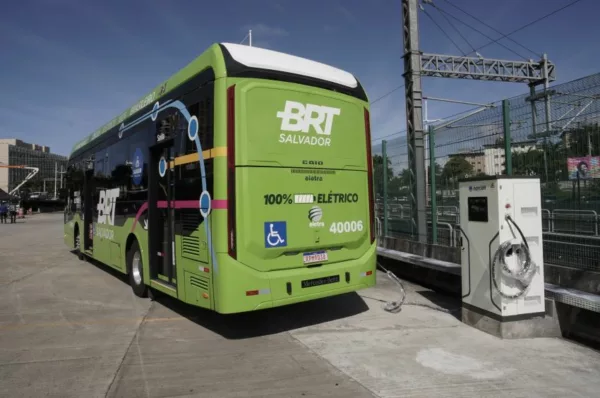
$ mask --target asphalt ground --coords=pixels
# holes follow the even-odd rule
[[[134,296],[125,278],[101,265],[79,261],[62,243],[62,214],[41,214],[28,217],[15,224],[0,224],[0,396],[16,397],[267,397],[596,397],[600,388],[600,353],[562,339],[501,340],[465,325],[459,321],[460,302],[409,282],[403,283],[408,295],[401,312],[393,315],[382,309],[383,301],[399,299],[400,291],[383,273],[378,274],[378,286],[365,291],[261,312],[224,316],[190,306],[164,296],[151,300]]]

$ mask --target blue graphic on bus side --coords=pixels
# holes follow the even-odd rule
[[[268,248],[279,247],[283,247],[287,246],[287,229],[286,222],[282,221],[276,222],[264,222],[264,231],[265,247]]]
[[[122,134],[143,122],[149,118],[155,122],[160,111],[172,108],[177,109],[184,117],[188,123],[188,134],[196,132],[192,135],[198,156],[198,163],[200,167],[201,184],[203,192],[207,190],[207,182],[205,166],[203,154],[203,147],[197,129],[198,123],[192,122],[191,128],[189,124],[192,119],[197,119],[191,115],[184,104],[178,100],[175,101],[167,100],[161,104],[157,101],[154,105],[152,111],[143,115],[120,128],[120,133]],[[214,246],[212,242],[212,238],[211,219],[207,218],[204,226],[208,242],[208,246],[213,262],[213,266],[215,274],[219,274],[219,266],[217,256],[215,255]],[[162,159],[159,165],[159,172],[164,178],[167,168],[166,160]]]
[[[164,177],[166,173],[167,169],[167,165],[166,161],[164,157],[161,157],[160,161],[159,159],[159,173],[160,177]]]
[[[142,150],[140,148],[136,148],[133,156],[132,165],[132,177],[134,185],[141,185],[143,175],[144,159]]]

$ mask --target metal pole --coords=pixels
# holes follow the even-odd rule
[[[387,148],[386,150],[387,141],[383,139],[382,144],[382,151],[383,173],[383,216],[384,220],[383,223],[384,237],[388,237],[388,181],[387,158]]]
[[[535,87],[533,84],[529,86],[529,90],[531,97],[531,118],[533,138],[537,138],[537,109],[535,103]],[[544,169],[546,172],[546,182],[548,182],[548,156],[546,152],[546,148],[544,145]],[[546,142],[546,138],[544,138],[544,143]],[[548,136],[545,133],[544,136]],[[548,118],[546,115],[546,119]]]
[[[430,191],[431,203],[432,225],[432,243],[436,245],[438,240],[437,227],[437,210],[436,177],[435,147],[435,133],[434,126],[430,125],[428,126],[429,146],[429,156],[430,160],[429,171],[431,183]]]
[[[512,168],[512,150],[511,139],[510,116],[510,102],[506,99],[502,101],[503,117],[503,134],[504,138],[506,174],[511,176],[513,175]]]
[[[54,199],[56,199],[57,195],[57,181],[58,173],[57,162],[55,162],[55,170],[54,187]]]
[[[530,95],[532,98],[531,103],[532,125],[532,136],[535,138],[533,139],[537,138],[537,112],[535,100],[536,91],[535,87],[532,83],[530,86]],[[546,153],[544,149],[544,161],[546,165]]]
[[[249,46],[252,47],[252,30],[249,30]]]
[[[543,68],[544,78],[545,102],[546,124],[546,134],[544,134],[544,157],[546,180],[546,184],[549,179],[548,171],[547,152],[547,138],[550,133],[551,129],[550,103],[548,90],[549,88],[549,83],[548,60],[547,55],[545,52],[543,55]]]
[[[422,114],[421,55],[419,48],[418,25],[418,7],[417,0],[402,0],[402,4],[404,59],[404,75],[405,82],[407,134],[411,192],[410,191],[411,213],[411,232],[413,236],[416,234],[419,242],[427,243],[426,192],[423,119]]]

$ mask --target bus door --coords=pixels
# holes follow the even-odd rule
[[[149,256],[150,278],[174,286],[176,285],[175,208],[175,180],[171,162],[174,158],[174,140],[166,140],[150,149],[148,208]]]
[[[84,224],[83,228],[80,232],[80,237],[82,237],[82,251],[93,251],[93,240],[94,236],[93,219],[95,206],[94,205],[94,194],[95,190],[94,181],[94,172],[93,168],[86,168],[84,176],[84,180],[82,200],[82,207]]]

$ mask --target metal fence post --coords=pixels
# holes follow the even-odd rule
[[[436,177],[435,147],[435,133],[434,126],[430,125],[428,126],[429,144],[429,151],[430,165],[429,170],[431,184],[430,185],[431,210],[432,216],[432,243],[436,245],[438,240],[437,227],[437,210]]]
[[[382,144],[382,152],[383,174],[383,225],[384,237],[388,237],[388,180],[387,157],[387,141],[383,139]]]
[[[503,132],[504,138],[506,174],[510,176],[514,175],[513,174],[512,167],[512,156],[511,133],[510,108],[510,102],[506,99],[502,101],[503,119]]]

